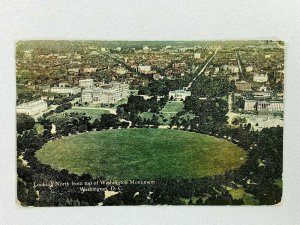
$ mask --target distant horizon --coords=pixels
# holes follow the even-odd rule
[[[169,43],[167,42],[179,44],[182,43],[194,44],[207,43],[236,43],[234,44],[241,43],[252,43],[250,42],[265,44],[262,42],[270,42],[267,44],[274,43],[284,43],[284,41],[279,39],[260,39],[238,40],[240,39],[234,40],[196,40],[198,39],[190,40],[141,40],[137,39],[133,40],[111,39],[112,40],[106,39],[98,39],[100,40],[94,39],[85,39],[87,40],[81,39],[34,39],[30,40],[26,39],[28,40],[18,40],[17,39],[16,44],[29,42],[44,42],[42,43],[49,42],[95,42],[100,43],[98,42],[111,43],[150,43],[152,44],[156,42],[159,43]]]

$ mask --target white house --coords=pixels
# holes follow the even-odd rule
[[[191,91],[181,90],[176,90],[174,91],[170,91],[169,94],[169,99],[173,98],[173,100],[183,100],[183,101],[187,98],[185,97],[191,96]]]

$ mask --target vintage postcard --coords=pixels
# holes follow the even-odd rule
[[[284,88],[284,42],[276,40],[226,41],[74,41],[32,40],[16,42],[16,77],[17,93],[16,106],[17,128],[16,133],[17,149],[17,204],[24,206],[101,206],[124,205],[274,205],[280,203],[282,194]]]

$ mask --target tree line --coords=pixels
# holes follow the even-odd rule
[[[43,133],[39,134],[34,130],[32,120],[27,116],[16,121],[18,126],[21,131],[17,137],[18,167],[18,199],[25,205],[45,206],[56,205],[96,205],[101,202],[105,205],[117,205],[166,204],[179,205],[186,204],[185,199],[188,199],[188,204],[195,205],[238,205],[245,204],[244,199],[233,199],[228,189],[236,189],[241,187],[248,193],[260,204],[275,204],[281,201],[282,188],[275,183],[282,178],[283,127],[264,128],[260,131],[252,131],[248,125],[241,125],[237,127],[228,127],[226,114],[228,110],[226,100],[220,96],[213,95],[207,96],[207,100],[199,99],[196,94],[184,100],[184,110],[174,116],[170,124],[170,128],[176,125],[177,129],[206,134],[231,141],[248,152],[246,162],[239,169],[232,171],[227,171],[222,175],[192,179],[156,179],[155,184],[147,185],[122,185],[122,191],[112,197],[104,199],[104,192],[91,192],[81,193],[74,189],[60,187],[58,191],[53,193],[47,188],[42,189],[37,196],[36,191],[33,186],[33,182],[47,180],[74,181],[93,180],[91,176],[84,174],[80,176],[70,173],[66,170],[58,171],[53,169],[49,166],[41,163],[35,158],[35,152],[41,148],[48,141],[74,134],[96,130],[136,127],[145,127],[144,121],[140,118],[139,113],[144,112],[156,112],[157,108],[161,109],[168,99],[153,97],[147,100],[140,96],[130,96],[127,103],[117,107],[117,115],[111,114],[104,114],[93,122],[84,114],[72,113],[44,115],[38,120],[44,127]],[[159,127],[158,117],[149,122],[155,124],[154,128]],[[56,127],[56,133],[51,132],[53,123]],[[20,157],[28,162],[28,166],[25,166]],[[226,93],[218,93],[222,95]],[[106,179],[100,176],[101,179]]]

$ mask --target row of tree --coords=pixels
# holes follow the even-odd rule
[[[54,179],[64,181],[80,180],[87,177],[92,180],[90,176],[83,176],[83,178],[70,174],[65,170],[60,172],[52,169],[48,166],[40,163],[35,159],[34,153],[50,140],[51,136],[46,135],[47,131],[45,130],[43,135],[38,134],[32,130],[26,131],[19,135],[17,144],[19,155],[23,155],[25,160],[29,162],[30,167],[18,166],[18,193],[19,199],[26,205],[93,205],[98,203],[103,200],[105,205],[134,204],[185,204],[183,199],[191,199],[188,204],[207,204],[211,205],[230,204],[244,204],[243,200],[234,200],[224,187],[237,188],[238,185],[242,185],[247,192],[253,194],[255,198],[259,200],[260,204],[274,204],[280,201],[281,197],[281,189],[274,184],[275,180],[281,178],[282,170],[282,128],[278,127],[276,128],[264,129],[260,132],[249,131],[245,127],[233,128],[224,127],[214,128],[212,135],[227,137],[235,140],[237,144],[248,151],[248,158],[245,164],[239,170],[226,172],[225,174],[213,177],[206,177],[201,179],[183,180],[166,179],[162,180],[156,180],[155,185],[144,185],[140,186],[132,185],[127,185],[122,187],[122,193],[108,199],[104,200],[102,194],[97,195],[91,191],[90,195],[94,197],[94,199],[87,200],[87,194],[78,193],[78,190],[60,188],[56,194],[45,188],[40,191],[38,199],[33,185],[33,181]],[[116,117],[104,115],[99,121],[115,121]],[[190,129],[190,131],[198,132],[200,131]],[[100,128],[109,127],[104,125]],[[196,202],[191,201],[197,198]],[[139,192],[138,196],[135,195]]]
[[[228,110],[226,100],[219,98],[229,93],[218,90],[223,81],[219,82],[218,88],[210,92],[205,101],[198,98],[203,94],[199,92],[187,98],[184,104],[184,110],[171,119],[170,129],[173,125],[188,131],[201,133],[223,138],[231,141],[244,149],[248,152],[247,162],[236,171],[228,171],[222,175],[197,179],[157,179],[153,185],[122,185],[123,192],[104,200],[103,192],[95,192],[81,193],[74,189],[60,187],[54,194],[47,188],[42,189],[37,197],[36,189],[32,186],[34,181],[54,180],[71,181],[94,180],[88,175],[77,176],[65,170],[59,171],[53,170],[50,166],[44,165],[37,161],[35,157],[35,151],[39,149],[50,140],[64,136],[94,130],[110,129],[133,127],[143,127],[147,124],[156,124],[151,127],[158,127],[159,123],[158,116],[153,115],[152,119],[147,120],[140,118],[139,113],[151,111],[156,112],[155,107],[163,107],[167,99],[159,100],[155,97],[145,100],[140,96],[131,96],[126,104],[120,105],[117,110],[117,115],[109,114],[104,114],[92,123],[89,117],[83,114],[74,113],[46,116],[41,118],[39,122],[44,125],[44,134],[39,134],[32,129],[32,125],[25,126],[17,141],[18,155],[28,161],[29,167],[19,161],[18,168],[18,198],[25,205],[95,205],[101,202],[106,205],[171,204],[185,204],[188,198],[188,204],[212,205],[235,204],[245,204],[244,199],[233,199],[228,190],[230,188],[242,188],[248,193],[252,194],[254,199],[261,204],[275,204],[280,202],[282,190],[276,183],[282,176],[283,129],[280,127],[268,128],[261,131],[251,131],[249,126],[228,127],[226,114]],[[56,133],[50,132],[53,123],[56,127]],[[209,84],[209,79],[204,78]]]
[[[126,104],[119,105],[117,108],[117,115],[121,117],[127,116],[131,114],[132,113],[148,112],[158,113],[166,104],[168,100],[166,97],[163,97],[158,100],[157,96],[154,96],[146,100],[145,100],[143,96],[131,96],[133,95],[129,96],[128,101]]]

